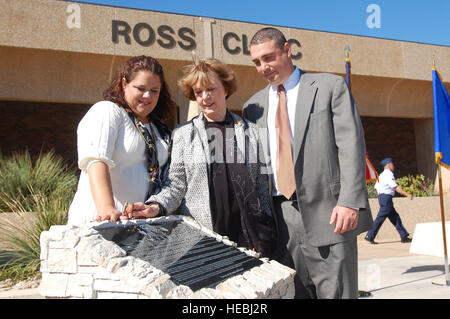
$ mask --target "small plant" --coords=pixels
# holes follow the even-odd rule
[[[39,270],[40,254],[40,235],[42,231],[46,231],[53,225],[62,225],[67,223],[67,213],[72,197],[68,197],[66,192],[73,195],[73,190],[67,189],[59,189],[55,191],[49,196],[43,196],[30,189],[31,201],[33,208],[33,213],[28,212],[22,203],[24,195],[20,194],[15,198],[8,197],[4,194],[0,196],[7,203],[13,218],[9,219],[3,219],[0,225],[0,240],[11,249],[3,253],[2,257],[10,261],[0,267],[0,279],[6,276],[10,279],[22,280],[37,274]]]
[[[0,223],[0,242],[9,249],[0,255],[0,259],[9,260],[0,267],[0,280],[10,279],[14,281],[27,279],[39,275],[40,257],[40,235],[42,231],[46,231],[53,225],[62,225],[67,223],[67,213],[75,192],[77,178],[74,170],[70,170],[58,156],[53,152],[42,154],[32,164],[28,152],[16,154],[9,159],[0,158],[0,181],[5,187],[0,192],[0,199],[3,211],[11,213],[4,213]],[[5,171],[5,167],[12,169],[9,173]],[[5,179],[5,176],[10,176],[12,180]]]
[[[54,191],[59,188],[65,189],[75,187],[77,182],[77,178],[75,169],[70,169],[63,159],[52,150],[47,153],[42,153],[33,161],[28,151],[15,152],[10,157],[4,157],[0,152],[0,177],[1,193],[6,196],[0,197],[0,212],[4,211],[8,211],[8,204],[2,199],[15,198],[17,194],[21,194],[22,206],[31,212],[34,204],[30,193],[30,189],[34,190],[36,194],[40,194],[43,196],[48,196]]]
[[[416,197],[420,197],[433,196],[434,186],[431,180],[423,175],[419,175],[413,176],[414,175],[409,175],[396,179],[397,184],[404,190],[409,193]],[[375,188],[375,183],[371,182],[366,183],[368,195],[369,198],[377,198],[377,192]]]
[[[377,198],[377,190],[376,192],[374,185],[376,184],[373,182],[367,182],[366,184],[367,188],[368,198]]]
[[[431,180],[423,175],[419,175],[413,176],[414,175],[409,175],[396,179],[397,184],[404,190],[408,193],[414,195],[412,196],[418,197],[433,196],[434,185]]]

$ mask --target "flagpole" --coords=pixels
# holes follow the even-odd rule
[[[350,55],[349,53],[351,50],[349,45],[347,44],[344,49],[346,60],[345,58],[346,64],[346,81],[350,91],[351,91],[351,78],[350,80],[351,72]]]
[[[445,222],[445,217],[444,208],[443,193],[442,180],[440,160],[439,161],[436,157],[436,162],[438,170],[438,178],[439,192],[440,200],[441,218],[442,230],[443,242],[444,256],[445,278],[445,285],[450,287],[449,268],[448,262],[447,245],[446,235]],[[432,63],[432,67],[434,71],[436,68],[436,64],[435,57],[433,54]],[[436,112],[435,111],[435,116],[437,116]]]
[[[442,183],[441,170],[441,165],[437,164],[438,168],[438,182],[439,186],[440,202],[441,214],[442,230],[443,238],[444,256],[445,276],[446,286],[450,286],[449,271],[448,259],[447,250],[447,243],[446,239],[445,220],[444,207],[443,196]]]
[[[346,80],[348,87],[351,93],[351,85],[350,76],[351,72],[350,59],[349,53],[351,50],[349,45],[347,44],[344,49],[346,60],[345,58],[346,66]],[[358,296],[359,298],[368,297],[372,296],[372,293],[369,291],[358,290]],[[366,155],[366,166],[367,164],[367,153]]]

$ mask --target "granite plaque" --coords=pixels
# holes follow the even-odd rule
[[[199,230],[184,223],[180,220],[170,221],[159,220],[152,223],[120,226],[112,228],[98,230],[103,237],[114,242],[126,251],[127,255],[144,260],[170,275],[173,282],[178,285],[186,285],[194,291],[206,287],[211,287],[228,278],[242,273],[247,270],[263,263],[258,259],[250,256],[242,252],[233,246],[229,246],[215,239],[204,234]]]

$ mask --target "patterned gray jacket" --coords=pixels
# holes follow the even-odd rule
[[[206,227],[212,230],[212,224],[209,185],[209,163],[211,163],[211,156],[208,143],[208,136],[204,122],[203,114],[201,114],[188,122],[180,125],[173,132],[172,158],[167,178],[161,191],[157,194],[151,196],[145,203],[156,202],[163,206],[169,214],[179,209],[178,214],[190,216]],[[269,176],[264,170],[264,160],[258,160],[261,158],[258,140],[258,129],[255,124],[246,122],[239,116],[230,112],[234,121],[234,132],[238,148],[241,154],[245,154],[244,158],[238,158],[239,162],[245,163],[249,172],[264,211],[271,217],[271,206],[269,192]]]

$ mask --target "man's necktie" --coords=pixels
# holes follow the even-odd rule
[[[278,191],[284,195],[288,199],[290,199],[295,191],[296,185],[295,186],[294,167],[291,148],[291,139],[289,122],[287,108],[286,94],[283,85],[278,85],[278,91],[279,101],[276,116],[276,123],[275,123],[278,133],[278,154],[277,177],[277,181]]]

